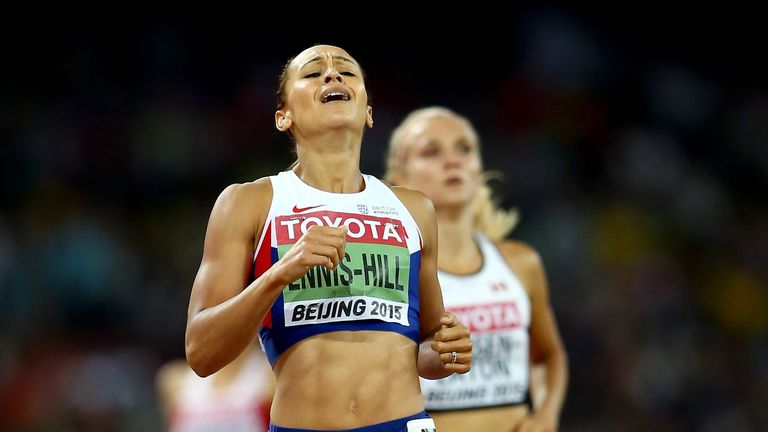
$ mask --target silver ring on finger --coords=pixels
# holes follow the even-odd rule
[[[457,356],[458,356],[456,351],[452,351],[451,354],[451,363],[454,364],[457,362]]]

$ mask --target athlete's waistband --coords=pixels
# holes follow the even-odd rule
[[[462,411],[496,408],[507,407],[525,407],[529,409],[529,410],[533,410],[532,405],[529,401],[521,401],[523,402],[503,403],[499,404],[481,405],[462,406],[442,407],[436,408],[430,407],[426,407],[426,411],[429,413],[438,413]]]
[[[336,432],[408,432],[408,422],[421,419],[428,419],[429,424],[419,424],[416,428],[411,430],[417,431],[436,432],[430,417],[424,410],[416,414],[398,419],[353,429],[344,429],[332,430]],[[269,432],[330,432],[327,430],[301,429],[282,427],[270,423]]]

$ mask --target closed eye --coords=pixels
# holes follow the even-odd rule
[[[313,72],[315,73],[310,73],[304,76],[304,78],[313,78],[318,77],[320,76],[320,72]]]
[[[356,75],[352,72],[341,72],[341,75],[347,76],[351,76],[353,77]]]
[[[475,145],[469,141],[465,138],[461,138],[456,142],[454,146],[457,152],[461,154],[469,154],[475,150]]]
[[[438,156],[440,152],[438,148],[436,147],[428,147],[421,150],[423,151],[419,152],[420,156],[430,158]]]

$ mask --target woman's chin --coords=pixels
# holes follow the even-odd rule
[[[471,200],[457,198],[455,199],[447,199],[444,197],[437,199],[433,199],[433,204],[436,210],[459,210],[469,205]]]

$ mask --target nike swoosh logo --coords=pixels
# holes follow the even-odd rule
[[[324,204],[320,205],[319,205],[304,207],[299,207],[295,205],[294,206],[292,210],[294,213],[298,213],[313,209],[319,207],[324,206]]]

